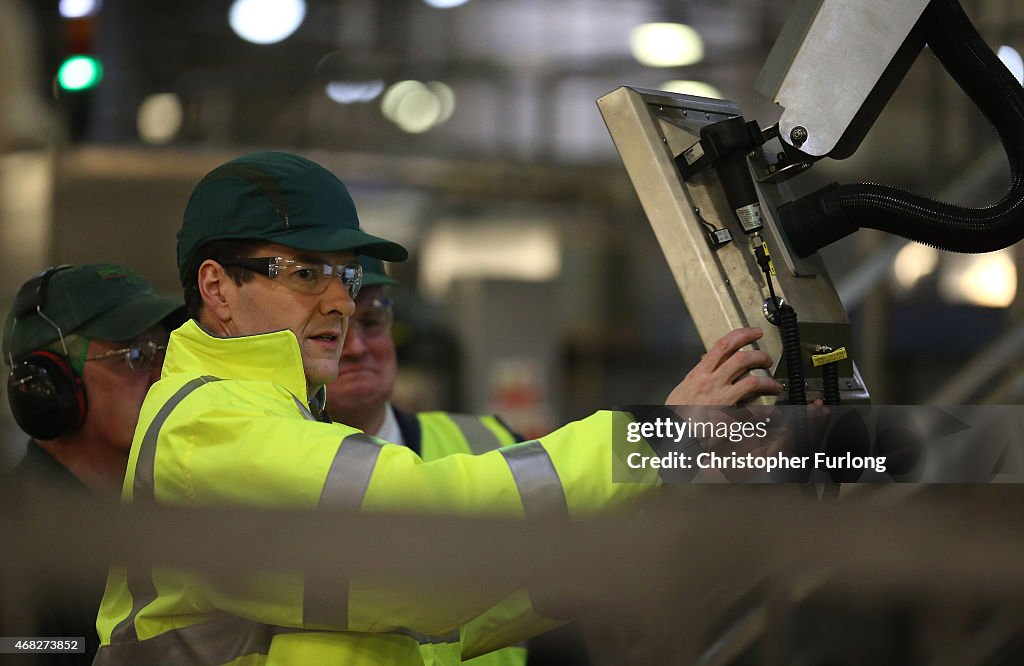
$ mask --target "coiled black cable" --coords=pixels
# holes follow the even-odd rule
[[[783,348],[783,356],[787,364],[788,387],[788,403],[792,405],[806,405],[807,401],[798,322],[795,310],[787,303],[775,301],[776,305],[776,316]],[[802,412],[794,415],[793,423],[794,451],[798,456],[810,455],[810,446],[806,418]]]
[[[1006,152],[1011,175],[1009,191],[997,202],[981,208],[969,208],[924,197],[896,187],[870,183],[829,186],[782,208],[780,212],[798,254],[805,256],[861,227],[877,229],[946,250],[970,253],[986,252],[1005,248],[1024,238],[1024,179],[1020,170],[1024,157],[1024,89],[982,39],[957,0],[932,0],[921,17],[922,28],[930,49],[962,89],[994,127]]]
[[[838,362],[830,362],[822,365],[823,397],[824,404],[829,405],[838,405],[841,403],[839,387]]]
[[[806,405],[805,379],[802,362],[799,329],[795,310],[787,303],[781,303],[777,308],[776,314],[783,348],[783,356],[786,360],[788,381],[789,403],[797,405]]]

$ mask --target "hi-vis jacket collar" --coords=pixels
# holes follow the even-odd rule
[[[195,320],[191,319],[171,334],[162,371],[162,377],[191,372],[197,367],[202,367],[205,373],[224,379],[235,379],[273,382],[285,388],[305,402],[309,401],[300,350],[297,339],[291,330],[283,330],[264,334],[227,338],[214,337],[205,332]],[[188,342],[176,344],[178,339]]]

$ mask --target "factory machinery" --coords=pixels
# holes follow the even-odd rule
[[[761,73],[756,87],[784,109],[779,122],[764,129],[728,101],[629,87],[621,88],[599,99],[597,103],[704,343],[708,345],[736,326],[759,326],[767,332],[758,345],[777,362],[771,373],[787,387],[780,400],[794,405],[821,398],[826,404],[866,404],[870,398],[850,351],[850,321],[817,250],[865,226],[949,251],[986,252],[1008,247],[1024,236],[1024,185],[1020,171],[1024,148],[1024,96],[1021,86],[982,39],[956,0],[812,0],[797,2]],[[853,154],[925,44],[998,131],[1011,168],[1011,185],[1003,199],[977,210],[928,199],[893,187],[871,184],[833,184],[801,197],[794,196],[801,175],[822,158],[843,159]]]

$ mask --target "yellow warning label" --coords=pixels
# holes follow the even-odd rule
[[[848,354],[844,346],[834,351],[826,354],[811,355],[812,361],[814,366],[817,367],[830,363],[839,361],[848,358]]]
[[[776,276],[776,272],[774,267],[774,263],[770,256],[769,250],[766,242],[762,242],[762,246],[765,256],[769,258],[769,267],[771,276]]]

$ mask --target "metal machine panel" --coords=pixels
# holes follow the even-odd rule
[[[729,102],[623,86],[598,100],[598,105],[705,346],[738,326],[760,326],[766,333],[758,345],[777,362],[771,373],[785,383],[785,364],[779,365],[783,345],[778,330],[766,318],[764,307],[769,295],[766,280],[753,255],[751,236],[746,235],[723,193],[714,169],[703,169],[684,181],[675,159],[690,150],[684,160],[703,150],[699,143],[701,127],[739,115],[739,109]],[[850,329],[847,314],[825,269],[816,255],[801,261],[790,254],[775,223],[774,206],[777,200],[789,199],[784,184],[757,183],[764,225],[759,235],[768,246],[776,268],[775,292],[797,310],[807,366],[817,345],[850,349]],[[841,395],[844,401],[867,401],[867,392],[850,358],[839,363]],[[708,240],[708,228],[727,229],[733,240],[715,248]],[[820,387],[813,374],[807,374],[808,398],[813,399]]]

